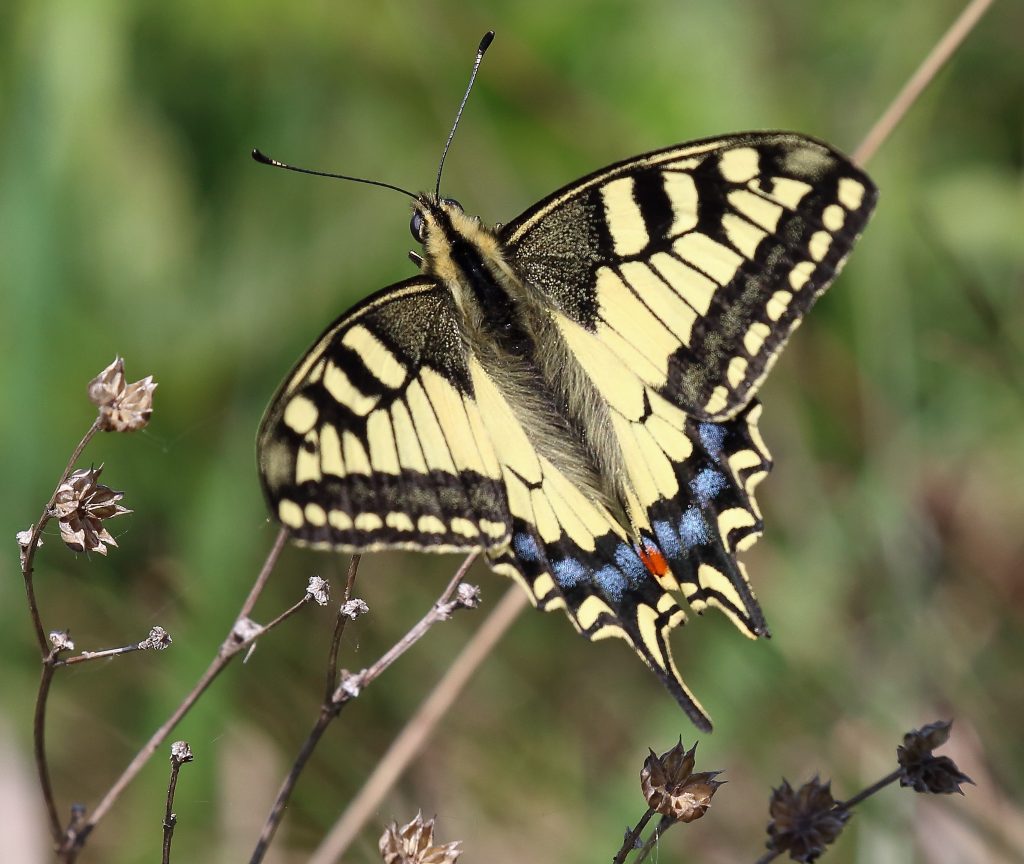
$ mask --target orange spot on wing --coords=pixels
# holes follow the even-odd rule
[[[658,549],[652,546],[648,547],[642,544],[638,550],[641,559],[648,571],[658,578],[668,573],[669,569],[666,559]]]

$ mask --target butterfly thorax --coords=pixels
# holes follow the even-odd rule
[[[628,532],[632,527],[624,502],[628,499],[622,453],[608,431],[611,427],[607,406],[565,342],[553,320],[555,310],[549,298],[529,282],[510,264],[497,233],[450,200],[421,199],[417,206],[424,221],[424,271],[446,287],[451,294],[466,353],[495,384],[542,455],[607,508]]]

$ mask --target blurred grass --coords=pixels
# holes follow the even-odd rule
[[[253,145],[288,161],[419,187],[428,186],[481,32],[498,31],[449,159],[442,188],[489,222],[505,221],[551,190],[609,161],[669,143],[747,127],[798,128],[850,150],[959,9],[959,3],[717,2],[457,4],[446,0],[349,8],[257,2],[145,4],[13,0],[0,33],[0,334],[10,357],[1,367],[5,472],[0,514],[9,536],[36,518],[70,449],[92,418],[84,384],[119,352],[133,378],[152,372],[160,383],[153,423],[142,435],[99,439],[87,454],[136,512],[112,525],[121,545],[108,559],[70,556],[52,531],[38,560],[38,589],[48,626],[69,628],[80,649],[137,641],[156,622],[174,635],[172,650],[61,674],[52,699],[49,740],[61,806],[95,799],[210,659],[273,537],[256,481],[252,441],[264,404],[291,363],[333,316],[375,288],[409,275],[408,205],[386,192],[265,171],[247,158]],[[1022,739],[1024,452],[1024,242],[1022,8],[999,3],[869,167],[882,190],[880,210],[843,276],[803,327],[764,389],[764,433],[778,465],[760,492],[769,533],[745,558],[775,634],[770,643],[747,643],[714,614],[695,621],[675,641],[679,665],[717,723],[700,747],[701,767],[725,769],[729,782],[705,820],[667,835],[661,853],[672,860],[751,861],[761,848],[769,786],[820,771],[848,794],[889,770],[900,733],[938,716],[956,718],[950,752],[979,783],[960,801],[927,801],[890,790],[857,817],[828,861],[1012,861],[1024,850]],[[524,615],[348,858],[371,862],[382,823],[436,810],[442,839],[464,838],[469,862],[610,860],[625,827],[642,813],[636,778],[648,745],[659,751],[694,733],[658,685],[621,644],[587,644],[557,615]],[[179,782],[175,860],[236,861],[247,855],[280,777],[315,714],[330,615],[311,611],[261,643],[250,663],[230,669],[178,731],[198,754]],[[322,744],[288,814],[275,860],[303,860],[477,622],[465,614],[441,627],[364,695]],[[26,771],[37,669],[13,544],[0,565],[1,773],[25,809],[38,795]],[[343,663],[362,667],[423,613],[455,565],[454,559],[382,555],[365,560],[359,587],[374,613],[349,630]],[[155,760],[91,840],[83,861],[152,861],[159,846],[166,759]],[[258,611],[265,620],[292,601],[312,571],[339,580],[345,560],[289,551]],[[505,584],[481,569],[485,598],[496,601]],[[32,860],[21,846],[4,860]]]

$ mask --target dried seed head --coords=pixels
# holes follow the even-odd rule
[[[153,650],[162,651],[169,647],[172,643],[172,639],[165,629],[159,626],[154,626],[150,631],[148,637],[137,645],[140,650]]]
[[[715,780],[720,771],[693,773],[696,744],[687,752],[680,740],[675,747],[658,757],[651,749],[640,775],[642,792],[649,806],[657,812],[681,822],[692,822],[705,814],[716,791],[725,782]]]
[[[792,860],[803,862],[814,862],[839,835],[851,814],[847,810],[838,809],[830,790],[830,781],[823,784],[817,776],[795,791],[786,780],[772,792],[770,803],[770,814],[772,819],[767,828],[770,838],[767,844],[768,848],[777,853],[788,851]]]
[[[130,384],[125,383],[124,360],[117,356],[112,363],[90,382],[88,392],[90,400],[99,407],[99,428],[104,431],[128,432],[143,428],[147,425],[152,413],[153,392],[157,386],[150,376]]]
[[[938,794],[964,793],[960,784],[973,782],[969,776],[960,771],[950,757],[933,755],[932,750],[948,741],[952,721],[932,723],[906,734],[903,745],[897,747],[897,758],[902,771],[899,785],[912,787],[916,792]]]
[[[31,526],[28,530],[17,532],[16,536],[20,551],[21,566],[24,567],[27,559],[33,529]],[[43,545],[43,541],[42,536],[38,536],[35,545],[37,549]]]
[[[171,761],[178,762],[179,764],[193,761],[193,754],[187,741],[175,741],[171,746]]]
[[[346,601],[340,608],[340,614],[345,616],[352,620],[354,620],[360,616],[369,613],[369,606],[361,599],[357,598],[353,598]]]
[[[435,845],[433,836],[434,820],[424,821],[420,812],[414,819],[400,828],[394,820],[379,839],[379,850],[385,864],[455,864],[462,852],[461,841],[455,841],[441,845]]]
[[[460,606],[471,609],[477,608],[480,604],[481,600],[481,592],[479,587],[462,581],[457,587],[455,599]]]
[[[51,644],[55,651],[59,652],[64,651],[74,651],[75,645],[67,631],[51,631],[48,635]]]
[[[116,547],[117,543],[101,523],[107,520],[133,511],[118,504],[124,494],[96,482],[103,468],[81,469],[74,471],[58,489],[54,499],[52,514],[58,519],[62,541],[75,552],[92,551],[107,555],[107,544]]]
[[[307,585],[306,594],[312,598],[319,606],[326,606],[329,600],[329,593],[330,587],[327,581],[318,576],[311,576],[308,581]]]

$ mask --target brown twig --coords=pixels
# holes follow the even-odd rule
[[[633,828],[628,831],[618,852],[614,858],[612,864],[623,864],[630,852],[635,850],[643,831],[656,811],[649,806],[645,813]]]
[[[355,554],[351,558],[347,572],[343,598],[336,620],[329,651],[323,700],[326,704],[330,699],[337,681],[338,657],[342,640],[347,623],[355,617],[346,609],[348,603],[351,599],[357,573],[361,559],[361,555]]]
[[[173,802],[178,775],[181,767],[184,763],[192,761],[193,757],[189,745],[183,741],[173,743],[171,750],[171,772],[168,786],[163,827],[162,864],[169,864],[171,843],[177,818],[173,811]]]
[[[72,657],[56,659],[52,665],[57,668],[75,665],[95,660],[109,658],[139,651],[154,650],[165,650],[171,643],[171,638],[162,627],[153,627],[146,639],[140,642],[118,647],[96,651],[84,651]]]
[[[633,864],[642,864],[649,858],[652,851],[656,848],[657,844],[661,837],[672,825],[678,821],[668,816],[662,816],[655,829],[641,848]]]
[[[342,681],[334,687],[328,698],[322,703],[316,720],[281,786],[250,858],[250,864],[258,864],[263,860],[277,830],[297,781],[329,725],[355,697],[423,636],[437,621],[446,620],[461,603],[453,599],[465,575],[478,553],[473,551],[464,561],[428,613],[373,665],[354,675],[342,675]],[[340,643],[340,635],[332,641],[329,665],[336,662],[336,642]],[[354,579],[354,573],[350,568],[350,577]]]
[[[56,649],[43,661],[39,686],[37,693],[33,721],[33,750],[36,770],[42,793],[52,836],[55,842],[60,843],[66,830],[61,825],[57,809],[47,760],[45,736],[46,726],[45,720],[49,693],[55,671],[51,656],[56,656]]]
[[[33,580],[34,568],[34,560],[40,535],[52,516],[52,510],[61,486],[66,482],[85,448],[100,428],[100,422],[98,417],[77,444],[40,517],[32,526],[29,539],[23,555],[21,567],[29,609],[41,656],[45,660],[51,653],[35,596]]]
[[[873,156],[942,68],[949,60],[991,5],[994,0],[970,0],[959,16],[935,45],[917,69],[864,138],[853,154],[852,159],[859,164],[866,164]]]
[[[88,818],[75,830],[69,831],[60,851],[67,861],[72,860],[84,844],[90,834],[161,744],[204,692],[235,656],[267,632],[270,626],[262,627],[253,624],[245,613],[251,610],[278,560],[288,535],[282,528],[278,533],[251,591],[230,633],[220,647],[216,656],[190,691],[169,717],[151,736],[110,788]]]
[[[408,720],[363,785],[309,859],[308,864],[331,864],[341,858],[367,821],[376,813],[380,803],[412,760],[421,750],[470,679],[517,617],[529,604],[526,594],[516,585],[512,585],[475,633],[416,711]]]
[[[849,810],[867,798],[899,779],[905,772],[900,768],[895,770],[870,786],[845,801],[837,802],[835,806],[836,810]]]
[[[426,633],[433,624],[448,617],[456,606],[452,599],[456,590],[479,553],[473,550],[463,561],[439,599],[428,613],[401,638],[398,642],[373,664],[360,672],[343,678],[334,693],[333,701],[341,703],[355,697],[369,684],[379,676]]]
[[[61,825],[54,796],[48,764],[45,741],[46,711],[49,693],[60,648],[49,645],[34,590],[34,561],[40,536],[52,517],[52,511],[61,487],[67,480],[81,455],[100,427],[98,418],[92,424],[75,447],[53,491],[38,520],[32,525],[27,543],[22,547],[21,568],[30,618],[35,632],[42,660],[40,684],[37,693],[33,722],[33,750],[37,773],[52,836],[55,842],[60,843],[66,831]]]

